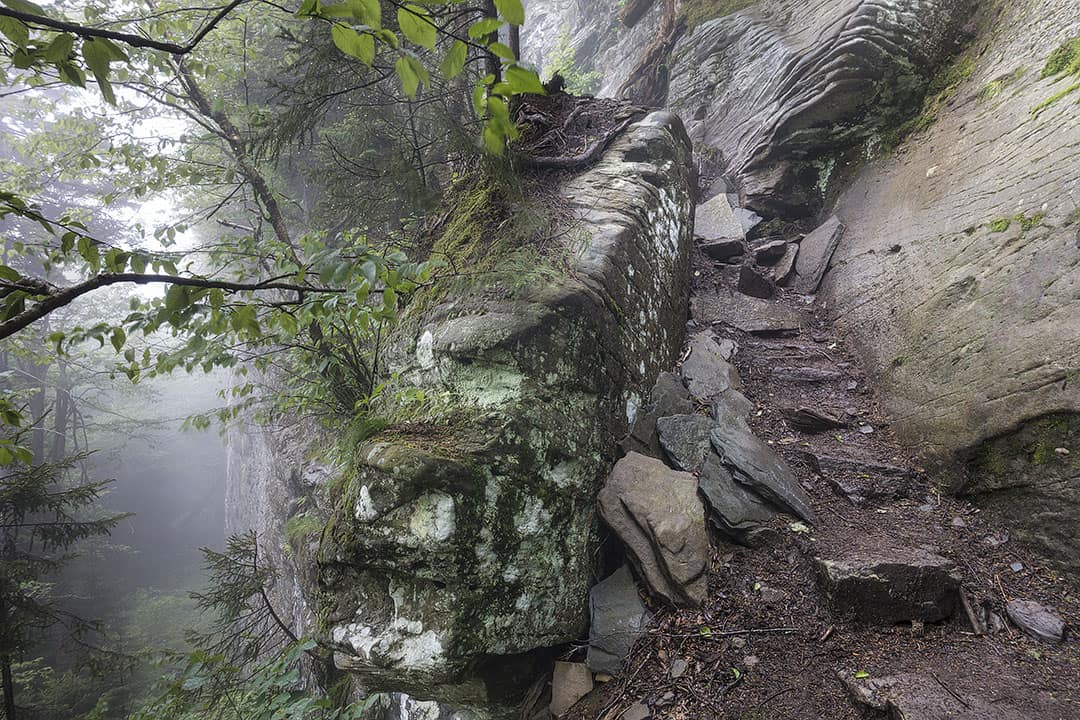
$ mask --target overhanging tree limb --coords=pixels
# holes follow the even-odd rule
[[[101,38],[123,43],[131,47],[155,49],[175,55],[186,55],[193,51],[206,35],[216,27],[230,12],[249,0],[233,0],[223,8],[185,45],[170,42],[150,39],[136,34],[91,27],[12,9],[7,7],[0,7],[0,17],[5,16],[19,20],[30,25],[68,32],[83,38]]]
[[[156,283],[211,289],[219,289],[231,292],[252,292],[278,290],[312,293],[345,293],[343,288],[328,288],[277,281],[246,283],[159,274],[121,273],[102,273],[78,284],[52,290],[32,306],[0,323],[0,339],[7,338],[59,308],[69,304],[81,296],[103,287],[125,283],[142,285]],[[17,287],[17,283],[5,285]]]

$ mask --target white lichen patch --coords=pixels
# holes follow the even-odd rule
[[[434,350],[434,336],[430,330],[425,330],[417,342],[415,355],[418,364],[421,369],[430,370],[436,366]]]
[[[487,366],[472,364],[474,365],[457,365],[454,369],[450,381],[457,395],[465,402],[483,408],[496,408],[513,402],[520,399],[524,379],[520,371],[511,366]]]
[[[409,530],[416,539],[422,541],[433,541],[440,542],[448,539],[453,535],[455,528],[455,508],[453,498],[445,493],[433,492],[422,496],[415,501],[409,521]]]
[[[626,407],[625,412],[628,426],[632,426],[641,408],[641,398],[638,394],[631,392],[628,396],[626,402]]]
[[[544,532],[549,526],[552,516],[544,507],[542,502],[537,497],[527,497],[523,509],[514,516],[514,525],[523,536],[534,535]]]
[[[335,643],[349,647],[358,660],[376,667],[416,670],[430,670],[444,663],[443,645],[440,636],[433,630],[425,630],[420,622],[396,617],[389,626],[379,631],[362,623],[345,623],[333,627],[331,634]]]
[[[365,485],[360,488],[354,507],[354,516],[357,520],[366,522],[377,518],[379,514],[373,503],[368,486]]]

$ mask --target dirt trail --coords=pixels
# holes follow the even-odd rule
[[[653,718],[783,718],[806,720],[884,717],[852,702],[837,675],[846,670],[858,686],[901,673],[919,673],[912,702],[918,718],[1080,718],[1080,640],[1074,633],[1059,645],[1037,642],[1007,621],[999,632],[977,636],[960,606],[951,618],[938,624],[861,625],[831,609],[815,581],[814,558],[861,548],[886,552],[899,547],[924,547],[953,561],[962,573],[964,590],[978,616],[1006,618],[1005,602],[1016,599],[1036,600],[1055,609],[1072,628],[1080,627],[1080,595],[1042,561],[1008,539],[1008,531],[969,505],[950,497],[918,466],[917,449],[902,447],[849,346],[815,312],[809,298],[781,288],[771,302],[806,314],[801,329],[757,336],[705,317],[691,319],[691,331],[711,328],[718,339],[734,339],[739,349],[733,360],[744,383],[743,393],[755,405],[749,424],[788,462],[811,497],[821,523],[810,529],[783,515],[775,518],[775,542],[752,550],[714,538],[708,600],[702,610],[674,610],[649,600],[657,619],[626,660],[625,673],[582,701],[566,717],[593,720],[642,717],[642,702]],[[699,252],[693,270],[697,302],[730,296],[737,286],[739,266],[718,264]],[[814,433],[798,430],[784,417],[784,408],[824,411],[847,426]],[[807,453],[890,467],[823,470]],[[882,488],[885,496],[854,502],[838,486],[856,494]]]

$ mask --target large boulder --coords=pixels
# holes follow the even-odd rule
[[[697,479],[689,473],[674,471],[659,460],[631,452],[616,464],[598,498],[600,515],[625,547],[629,558],[651,592],[677,607],[698,607],[705,600],[710,546],[704,520],[704,510],[697,494]]]
[[[529,262],[549,271],[526,274],[473,273],[428,286],[414,298],[386,347],[385,365],[401,387],[422,388],[430,399],[423,412],[356,446],[347,467],[338,470],[311,499],[330,498],[331,506],[311,510],[327,524],[293,593],[306,598],[322,634],[335,645],[334,663],[352,679],[354,692],[395,691],[496,717],[506,716],[550,658],[537,650],[578,639],[588,623],[587,595],[595,577],[599,531],[594,502],[616,452],[659,374],[676,363],[686,317],[694,176],[689,142],[677,117],[655,112],[632,124],[592,166],[555,181],[560,215],[572,230],[551,235],[554,244]],[[484,224],[490,205],[463,197],[434,250],[446,254],[475,251],[498,270],[491,248],[466,246],[463,237],[485,238],[495,231]],[[307,434],[284,448],[271,441],[260,467],[303,466],[325,440]],[[355,430],[341,426],[332,434],[345,439]],[[523,206],[509,208],[515,214],[537,210]]]

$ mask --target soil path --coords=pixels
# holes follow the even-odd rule
[[[744,548],[715,538],[708,601],[700,611],[674,610],[650,601],[657,620],[626,661],[625,673],[582,701],[566,717],[595,720],[643,717],[700,720],[706,718],[836,720],[884,716],[852,702],[837,674],[843,672],[862,681],[915,672],[930,701],[918,718],[1080,718],[1080,639],[1074,634],[1057,646],[1036,641],[1006,621],[999,631],[977,636],[963,609],[941,624],[861,625],[831,610],[816,584],[813,558],[855,547],[886,551],[898,547],[924,547],[953,561],[963,574],[963,588],[979,618],[1005,618],[1005,602],[1016,599],[1036,600],[1055,609],[1072,628],[1080,627],[1080,595],[1041,560],[1008,539],[1008,530],[970,506],[946,495],[937,478],[920,470],[917,449],[902,447],[849,345],[825,323],[809,297],[781,288],[769,303],[803,315],[799,329],[751,334],[727,324],[715,310],[735,294],[740,267],[718,264],[698,251],[694,266],[695,315],[690,332],[710,329],[718,339],[733,339],[739,348],[734,360],[744,384],[743,393],[754,403],[750,426],[783,456],[813,500],[821,524],[809,529],[782,515],[775,520],[776,540],[764,548]],[[828,413],[846,426],[821,432],[805,432],[795,428],[782,411],[801,408]],[[806,454],[854,460],[852,470],[824,469]],[[825,373],[793,372],[782,368],[814,368]],[[882,495],[854,501],[847,494],[875,494]]]

